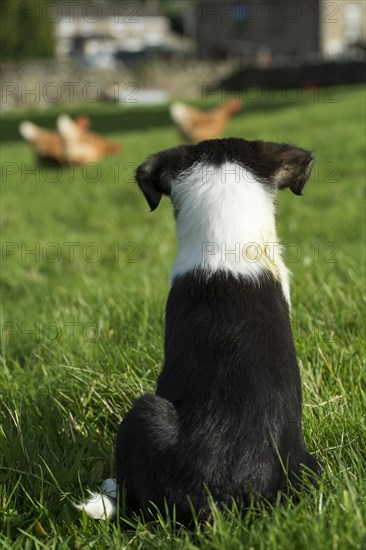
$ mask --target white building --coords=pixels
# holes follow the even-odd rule
[[[142,56],[152,52],[162,55],[174,54],[188,52],[190,45],[190,41],[173,32],[170,27],[170,22],[168,18],[158,14],[146,13],[140,5],[130,2],[125,4],[107,3],[98,4],[94,3],[75,7],[71,14],[64,6],[60,15],[55,22],[56,50],[59,59],[76,56],[80,57],[92,64],[103,67],[113,64],[117,58],[125,59]]]

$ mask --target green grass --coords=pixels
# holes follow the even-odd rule
[[[115,111],[119,126],[111,123],[111,137],[124,145],[123,156],[102,161],[99,176],[87,171],[24,173],[34,163],[28,146],[23,142],[5,141],[2,146],[3,177],[2,194],[2,341],[0,379],[0,508],[2,548],[105,548],[302,549],[358,549],[366,547],[366,379],[363,361],[364,329],[364,236],[363,215],[364,89],[357,87],[336,90],[336,103],[327,103],[324,90],[317,103],[309,91],[297,102],[248,104],[227,128],[227,135],[291,142],[314,151],[317,165],[301,199],[285,191],[278,199],[278,229],[287,251],[287,263],[292,271],[292,319],[303,384],[304,402],[303,422],[307,447],[326,463],[326,473],[319,489],[303,495],[298,505],[290,501],[272,508],[252,508],[243,519],[236,511],[217,516],[214,523],[189,532],[163,520],[147,524],[137,518],[113,524],[92,521],[74,511],[71,502],[81,497],[86,488],[96,489],[103,479],[113,474],[113,447],[117,425],[135,398],[143,392],[153,390],[163,359],[164,306],[169,286],[169,275],[176,248],[173,217],[167,200],[151,215],[130,173],[150,153],[179,143],[173,126],[143,127],[147,109],[134,109],[137,130],[133,130],[123,113]],[[3,123],[16,128],[20,115],[10,114],[3,117]],[[101,110],[91,115],[97,121],[103,119]],[[74,258],[67,243],[74,243]]]

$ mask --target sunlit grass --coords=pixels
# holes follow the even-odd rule
[[[327,465],[321,488],[303,496],[298,505],[288,502],[269,509],[250,509],[244,519],[235,511],[217,516],[214,523],[189,532],[162,520],[149,525],[136,518],[116,524],[94,522],[74,512],[71,500],[80,498],[87,487],[95,490],[104,478],[114,475],[113,448],[117,425],[136,397],[153,389],[162,363],[165,302],[169,286],[169,274],[176,248],[173,217],[167,200],[151,215],[133,180],[133,169],[151,152],[178,144],[178,135],[172,126],[124,132],[122,115],[119,130],[111,126],[112,138],[124,145],[123,155],[104,160],[98,169],[31,172],[35,165],[28,147],[23,141],[2,143],[3,178],[2,191],[2,344],[0,376],[1,421],[0,426],[0,517],[4,548],[170,548],[343,549],[365,547],[366,487],[366,379],[364,362],[364,227],[363,223],[364,139],[363,131],[364,91],[360,88],[337,89],[334,103],[314,100],[313,92],[305,92],[300,102],[244,106],[242,113],[230,122],[226,135],[294,143],[314,151],[317,165],[301,199],[285,191],[278,199],[278,226],[292,274],[293,327],[303,381],[305,438],[309,449]],[[142,128],[145,110],[135,109],[136,127]],[[8,115],[8,123],[17,124],[16,115]]]

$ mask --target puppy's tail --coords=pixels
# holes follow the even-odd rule
[[[115,479],[108,479],[103,482],[101,489],[101,493],[91,492],[90,497],[80,504],[73,504],[80,511],[84,510],[88,516],[94,519],[105,520],[115,518],[117,506],[116,504],[117,496],[117,484]]]

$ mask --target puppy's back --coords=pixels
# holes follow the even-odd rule
[[[225,501],[225,494],[234,496],[242,502],[251,491],[270,499],[284,486],[286,475],[283,469],[283,462],[298,473],[299,459],[305,458],[305,447],[301,433],[301,387],[289,320],[288,305],[282,293],[280,284],[269,275],[260,281],[253,282],[229,274],[215,273],[208,279],[196,272],[177,278],[172,286],[167,304],[166,323],[165,366],[158,380],[157,394],[175,404],[180,422],[180,460],[184,489],[189,494],[204,482],[215,497]]]

